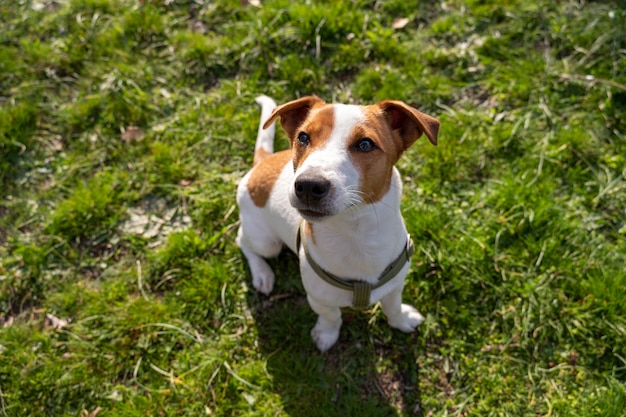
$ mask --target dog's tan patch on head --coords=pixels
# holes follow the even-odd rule
[[[256,164],[247,182],[247,188],[252,200],[257,207],[264,207],[268,200],[275,183],[286,164],[292,159],[292,153],[289,149],[281,152],[275,153],[268,156],[260,162]]]
[[[332,105],[325,105],[322,107],[312,109],[307,118],[298,129],[294,132],[294,136],[291,140],[294,153],[294,170],[298,168],[305,159],[314,151],[324,146],[332,132],[334,124],[334,111]],[[299,143],[298,137],[300,133],[305,133],[310,139],[310,143],[306,145]]]
[[[375,106],[362,107],[365,119],[363,123],[356,126],[353,130],[348,144],[352,161],[360,173],[360,189],[365,203],[372,203],[380,200],[387,192],[390,186],[393,167],[402,153],[402,141],[390,128],[381,110]],[[357,143],[367,138],[372,139],[376,148],[368,152],[359,152]]]

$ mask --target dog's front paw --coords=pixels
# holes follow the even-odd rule
[[[340,330],[340,326],[337,326],[337,328],[324,329],[325,325],[324,327],[319,321],[316,325],[311,331],[311,335],[317,347],[321,352],[325,352],[337,342],[339,336]]]
[[[262,262],[257,264],[255,269],[251,271],[253,284],[254,288],[258,291],[266,295],[268,295],[272,292],[275,280],[275,275],[271,268],[266,262]]]
[[[424,317],[413,307],[407,304],[401,304],[401,311],[397,315],[388,318],[389,325],[400,330],[404,332],[413,332],[420,324],[424,322]]]

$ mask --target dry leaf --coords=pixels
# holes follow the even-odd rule
[[[205,24],[202,21],[198,20],[194,20],[191,24],[190,29],[194,32],[202,34],[205,34],[207,31]]]
[[[244,7],[249,5],[252,6],[257,7],[261,7],[261,1],[259,0],[241,0],[240,3]]]
[[[142,140],[145,134],[143,130],[136,126],[128,126],[122,133],[121,137],[122,141],[129,143],[132,142],[137,142]]]
[[[401,29],[405,27],[409,22],[409,19],[407,18],[396,18],[393,20],[392,27],[394,29]]]
[[[60,330],[64,329],[69,324],[67,320],[61,319],[60,319],[49,313],[46,314],[47,324],[55,329]]]
[[[97,416],[103,409],[102,407],[98,406],[91,412],[89,412],[85,409],[84,408],[81,412],[81,417],[97,417]]]
[[[63,150],[63,140],[57,139],[56,139],[52,142],[52,146],[55,151],[60,152]]]
[[[151,214],[140,208],[129,209],[129,218],[124,222],[120,226],[122,232],[130,234],[138,234],[148,239],[150,239],[161,236],[165,236],[173,232],[182,230],[191,224],[191,218],[187,215],[182,214],[177,208],[172,208],[164,211],[160,211],[161,217],[155,214]]]
[[[103,409],[103,408],[99,406],[97,407],[89,414],[89,417],[96,417]]]

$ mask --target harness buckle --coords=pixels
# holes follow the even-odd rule
[[[367,282],[363,281],[353,281],[353,293],[354,291],[353,300],[353,308],[358,309],[364,309],[368,307],[370,303],[371,288],[372,288],[371,284]]]

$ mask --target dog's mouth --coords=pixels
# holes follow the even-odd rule
[[[330,214],[324,211],[319,211],[308,209],[297,209],[301,216],[307,220],[315,221],[316,220],[321,220],[329,216]]]

